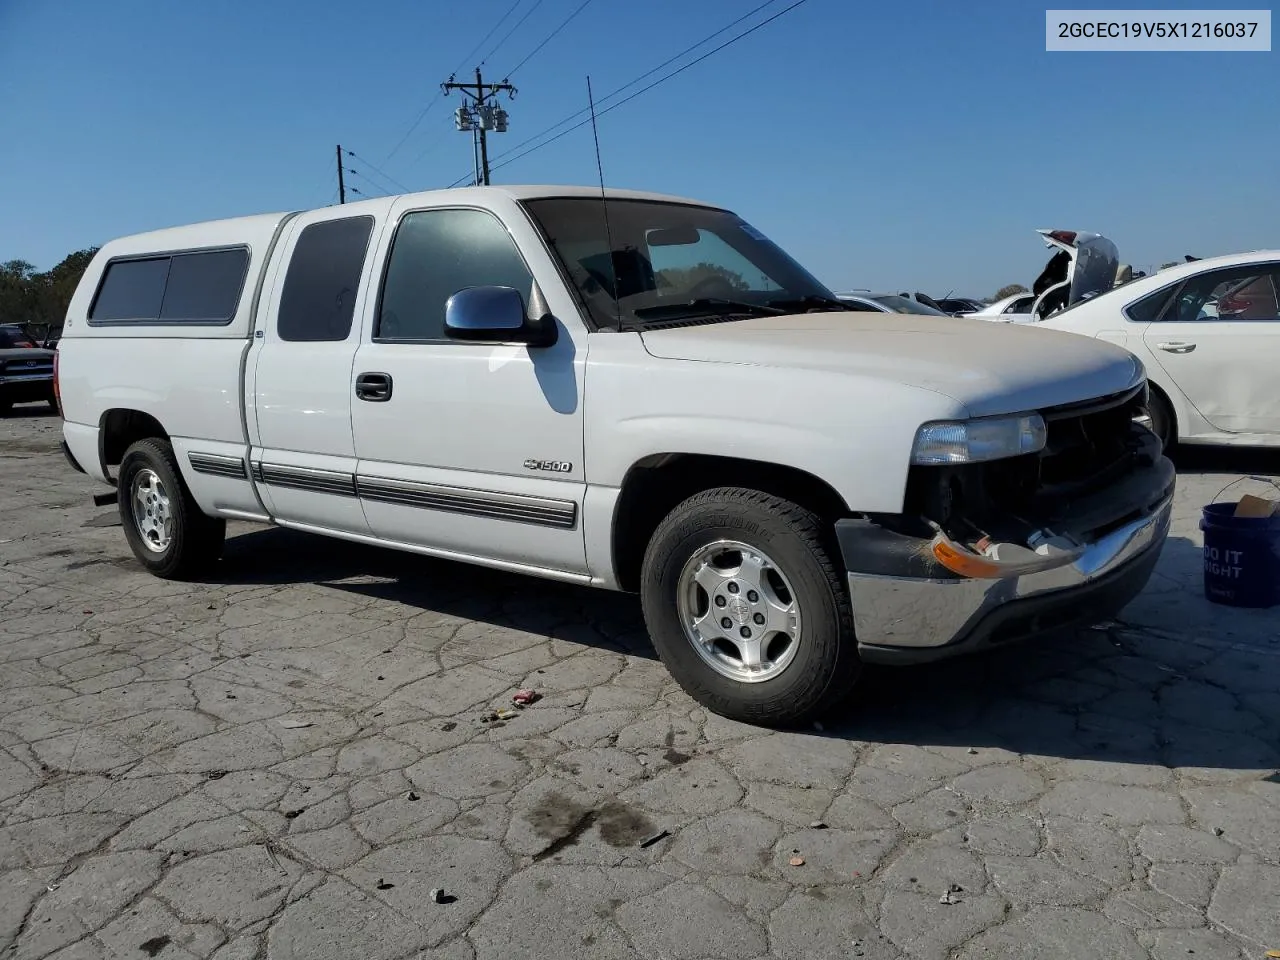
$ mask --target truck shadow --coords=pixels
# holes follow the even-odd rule
[[[4,419],[20,419],[53,418],[60,417],[58,412],[43,401],[33,403],[16,404],[4,415]]]
[[[1048,635],[981,655],[920,667],[867,670],[856,709],[826,725],[825,735],[875,743],[1008,751],[1019,754],[1105,763],[1273,772],[1280,762],[1280,610],[1244,610],[1212,604],[1202,595],[1202,548],[1183,536],[1170,536],[1152,582],[1113,622],[1063,635]],[[1115,780],[1130,782],[1118,771]]]
[[[1170,456],[1180,473],[1212,473],[1254,475],[1280,477],[1280,449],[1236,448],[1221,446],[1191,446],[1176,447]]]
[[[1208,603],[1200,589],[1201,550],[1194,542],[1175,535],[1168,540],[1157,571],[1146,591],[1125,609],[1117,622],[1064,635],[1043,637],[986,653],[919,668],[867,668],[851,700],[808,735],[869,743],[1003,750],[1025,755],[1120,764],[1261,771],[1280,766],[1276,748],[1280,733],[1280,611],[1238,610]],[[654,659],[636,598],[270,528],[229,539],[223,569],[228,583],[275,585],[317,583],[352,594],[536,633],[561,634],[586,648],[606,649]],[[584,640],[583,623],[594,629]]]
[[[473,565],[302,533],[281,528],[265,528],[228,538],[218,574],[206,582],[246,585],[318,584],[343,592],[409,607],[536,633],[552,633],[561,627],[576,627],[573,637],[580,640],[584,623],[600,636],[599,647],[649,659],[657,658],[647,636],[637,598]],[[496,648],[494,657],[507,652]]]

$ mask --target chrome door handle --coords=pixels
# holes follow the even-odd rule
[[[1193,342],[1179,341],[1170,341],[1156,344],[1158,348],[1167,352],[1176,353],[1189,353],[1195,350],[1197,345]]]

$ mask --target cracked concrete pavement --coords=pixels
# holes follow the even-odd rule
[[[59,420],[21,410],[0,423],[0,945],[4,958],[423,958],[752,960],[756,958],[1244,958],[1280,946],[1280,611],[1242,611],[1208,605],[1200,590],[1199,508],[1240,472],[1277,471],[1277,458],[1203,455],[1182,469],[1175,529],[1152,584],[1115,625],[943,666],[869,672],[847,715],[809,732],[770,732],[711,716],[682,694],[654,658],[633,599],[245,525],[235,526],[216,582],[172,585],[150,577],[133,562],[110,509],[91,506],[92,483],[66,466],[57,450]],[[505,720],[486,719],[525,686],[543,697]]]

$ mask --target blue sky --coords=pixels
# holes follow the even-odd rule
[[[599,120],[603,165],[608,184],[693,196],[730,207],[768,234],[831,286],[987,295],[1006,282],[1030,283],[1047,257],[1035,227],[1105,232],[1134,266],[1280,244],[1280,54],[1045,53],[1043,4],[994,0],[982,3],[808,0],[789,14]],[[0,103],[4,103],[0,157],[0,261],[20,257],[46,269],[70,251],[133,232],[198,220],[324,205],[335,198],[335,142],[357,153],[348,165],[394,190],[369,164],[413,190],[444,186],[471,170],[470,137],[452,129],[452,101],[437,100],[438,84],[457,66],[467,74],[529,9],[533,11],[484,66],[495,81],[526,57],[582,0],[525,0],[477,54],[466,58],[514,0],[335,2],[331,0],[189,3],[166,0],[0,0]],[[562,32],[515,74],[510,133],[490,138],[494,157],[585,106],[588,73],[598,99],[757,6],[762,0],[592,0]],[[595,160],[589,125],[493,173],[495,182],[595,183]],[[780,0],[694,55],[792,2]],[[430,101],[437,101],[401,149],[386,158]],[[357,175],[349,182],[375,196],[377,188]]]

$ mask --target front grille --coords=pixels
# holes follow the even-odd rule
[[[1150,468],[1160,460],[1160,440],[1133,420],[1145,401],[1145,388],[1141,386],[1106,397],[1040,411],[1046,422],[1048,436],[1045,448],[1040,453],[977,464],[910,467],[906,513],[938,523],[949,535],[962,539],[978,533],[1018,542],[1029,533],[1044,526],[1078,526],[1077,518],[1085,523],[1078,531],[1092,536],[1149,508],[1147,491],[1128,490],[1129,478],[1144,468]],[[1110,501],[1100,510],[1098,500]]]
[[[1037,486],[1066,495],[1084,495],[1112,482],[1133,467],[1132,458],[1136,452],[1133,420],[1144,403],[1145,387],[1140,386],[1093,401],[1043,410],[1048,436],[1045,448],[1038,456],[1039,473]]]
[[[50,379],[53,375],[53,361],[40,358],[17,358],[6,360],[0,360],[0,378],[9,381]]]

